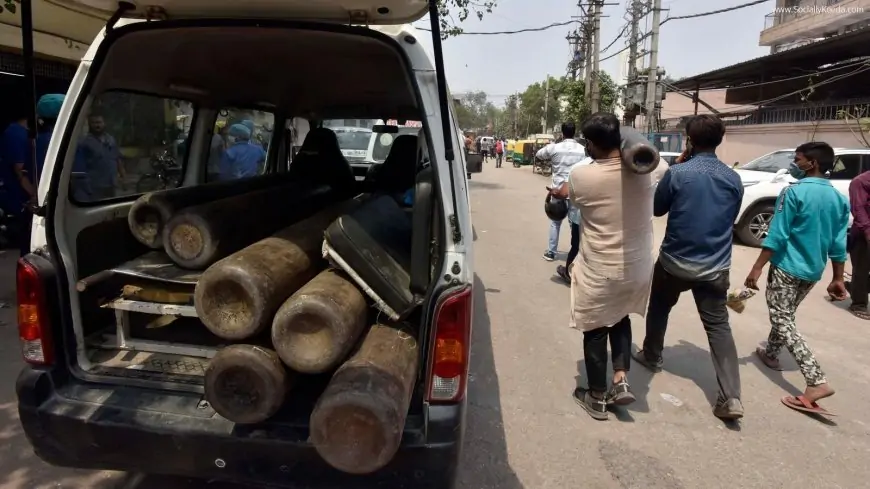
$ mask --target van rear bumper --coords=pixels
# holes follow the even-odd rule
[[[37,455],[50,464],[69,467],[185,476],[197,478],[322,488],[370,487],[443,489],[453,487],[463,438],[465,404],[428,407],[426,428],[406,429],[401,448],[392,462],[379,472],[368,476],[352,476],[340,473],[326,464],[307,441],[307,429],[298,425],[269,424],[241,428],[215,414],[198,395],[70,382],[57,389],[49,372],[26,367],[19,375],[16,386],[22,426]]]

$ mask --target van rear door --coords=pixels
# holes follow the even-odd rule
[[[409,23],[419,19],[427,13],[428,5],[427,0],[224,0],[145,0],[137,2],[119,2],[115,0],[46,0],[49,2],[108,19],[126,4],[130,6],[122,15],[129,18],[159,18],[163,15],[173,19],[220,18],[260,18],[304,20],[346,23],[363,23],[372,25],[391,25]]]

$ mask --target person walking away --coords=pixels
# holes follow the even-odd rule
[[[852,267],[852,279],[850,293],[852,301],[849,310],[855,316],[864,320],[870,320],[870,311],[868,311],[868,282],[870,278],[870,172],[864,172],[851,181],[849,189],[851,212],[854,219],[848,238],[848,244]]]
[[[495,144],[496,162],[496,168],[501,168],[503,159],[504,149],[504,144],[502,140],[498,139]]]
[[[26,168],[31,160],[31,149],[25,108],[17,107],[16,119],[7,126],[0,137],[0,164],[2,164],[2,175],[4,195],[2,204],[6,212],[15,217],[15,233],[22,256],[29,251],[30,225],[28,207],[36,202],[36,190],[27,174],[34,170]]]
[[[536,158],[550,161],[553,167],[552,180],[552,188],[558,188],[568,180],[568,176],[573,165],[580,162],[586,158],[586,152],[583,146],[574,139],[576,128],[573,122],[567,121],[561,125],[561,131],[564,138],[560,143],[552,143],[540,149],[536,154]],[[543,255],[543,260],[554,261],[557,250],[562,221],[551,221],[548,236],[548,246]]]
[[[620,151],[621,141],[619,120],[614,115],[599,113],[591,116],[583,125],[582,132],[587,141],[589,154],[594,158],[593,164],[573,166],[567,181],[551,191],[556,197],[568,199],[579,210],[580,250],[571,273],[571,326],[583,332],[584,359],[588,378],[588,388],[575,388],[573,399],[595,419],[604,420],[608,418],[607,406],[631,404],[635,399],[628,384],[627,373],[630,369],[632,336],[629,314],[645,315],[654,259],[652,213],[653,191],[652,176],[632,173],[623,167]],[[607,377],[607,350],[608,338],[611,346],[611,359],[614,372],[610,382]],[[574,136],[571,128],[564,132],[567,142]]]
[[[737,354],[726,305],[731,262],[733,226],[742,201],[743,187],[738,174],[716,157],[715,151],[723,139],[726,130],[721,120],[711,115],[699,115],[688,121],[686,129],[692,155],[684,162],[671,166],[656,186],[654,201],[654,216],[668,215],[666,232],[654,270],[646,321],[646,333],[642,349],[633,355],[636,360],[654,372],[662,371],[662,355],[669,314],[683,292],[691,290],[707,336],[719,386],[719,396],[713,412],[719,419],[736,420],[743,416]]]
[[[221,180],[230,180],[251,177],[259,174],[261,166],[265,161],[267,153],[258,145],[249,144],[251,134],[247,127],[242,124],[235,124],[230,127],[229,134],[229,146],[223,155],[220,167]]]
[[[834,394],[816,358],[795,325],[795,311],[822,276],[829,257],[833,266],[833,278],[826,290],[833,300],[844,300],[847,295],[844,280],[849,203],[846,198],[835,189],[824,175],[834,167],[835,155],[831,146],[822,142],[809,142],[796,147],[794,160],[789,171],[798,182],[781,191],[775,205],[775,213],[761,251],[745,282],[746,287],[758,289],[757,283],[765,265],[771,263],[768,273],[766,292],[771,328],[766,346],[757,348],[755,353],[768,368],[781,370],[778,356],[783,346],[792,354],[808,385],[801,396],[786,396],[781,401],[788,407],[804,411],[824,412],[816,402]]]
[[[126,172],[122,163],[119,148],[114,138],[109,134],[105,132],[105,121],[103,115],[97,112],[92,112],[87,119],[89,131],[78,147],[76,157],[79,161],[75,165],[85,170],[90,186],[91,195],[93,200],[101,200],[114,198],[119,187],[122,191],[125,187]]]

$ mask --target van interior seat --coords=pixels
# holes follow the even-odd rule
[[[327,184],[336,189],[345,189],[354,187],[356,183],[352,168],[341,152],[336,134],[332,130],[325,128],[314,128],[307,135],[298,153],[290,165],[288,173],[296,180],[303,180],[317,184]]]
[[[383,193],[400,193],[406,191],[414,186],[417,172],[418,136],[410,135],[400,135],[395,139],[385,160],[370,177],[370,185],[375,191]]]

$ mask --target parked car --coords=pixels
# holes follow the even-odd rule
[[[734,224],[737,237],[746,245],[759,247],[768,234],[769,226],[774,214],[774,204],[781,191],[796,180],[788,174],[789,165],[793,162],[795,154],[793,149],[782,149],[764,155],[736,169],[744,185],[744,195],[740,210]],[[870,149],[857,149],[835,148],[836,159],[833,170],[827,175],[833,186],[847,198],[849,185],[852,179],[861,173],[870,169]]]
[[[436,2],[351,0],[263,2],[163,0],[156,16],[150,6],[87,0],[63,0],[63,4],[111,19],[84,54],[62,108],[46,159],[38,197],[40,219],[34,219],[31,252],[17,262],[18,324],[25,365],[17,380],[18,417],[35,454],[48,463],[66,467],[174,475],[272,486],[443,489],[454,487],[465,433],[474,283],[472,225],[460,132],[444,80],[443,59],[431,57],[420,38],[429,35],[408,24],[430,15],[433,43],[439,43]],[[177,268],[131,233],[128,217],[140,195],[129,189],[82,203],[69,189],[77,141],[81,140],[90,110],[108,92],[130,102],[131,122],[175,99],[194,100],[190,147],[206,148],[223,101],[274,108],[275,128],[297,118],[312,122],[354,114],[421,120],[420,149],[397,162],[415,166],[408,186],[417,189],[407,210],[385,194],[360,204],[381,203],[399,219],[371,217],[338,228],[335,237],[363,228],[393,226],[343,249],[357,257],[350,266],[368,270],[365,280],[390,293],[376,305],[387,308],[398,302],[411,308],[391,319],[404,327],[386,338],[418,348],[420,353],[396,368],[409,373],[400,379],[385,369],[381,378],[393,380],[385,387],[372,387],[362,375],[354,392],[371,392],[376,407],[394,400],[399,407],[374,420],[361,414],[371,403],[339,412],[361,421],[331,424],[319,431],[310,420],[330,375],[294,375],[291,394],[275,403],[277,412],[251,424],[222,415],[206,398],[208,369],[226,341],[201,341],[207,332],[192,305],[184,305],[156,317],[195,322],[193,328],[150,327],[142,309],[129,310],[118,294],[123,287],[118,270],[145,270],[149,281],[199,281],[200,273],[157,276],[143,256],[163,260],[158,272]],[[352,195],[330,133],[311,130],[293,161],[287,141],[271,145],[263,176],[241,177],[258,182],[284,180],[298,170],[325,179],[319,168],[334,170],[340,184],[301,186],[305,179],[292,180],[293,192],[281,196],[286,206],[268,206],[272,216],[306,213],[327,197]],[[211,389],[229,395],[266,385],[276,393],[288,385],[266,379],[238,360],[235,377]],[[192,151],[182,166],[185,196],[195,196],[198,188],[228,188],[203,185],[207,161]],[[339,466],[322,455],[326,448],[369,454],[352,460],[385,464],[373,469]],[[242,242],[233,225],[265,219],[258,210],[234,208],[220,232]],[[404,185],[409,172],[401,172],[384,183]],[[371,439],[347,444],[347,437],[371,432]],[[163,310],[159,301],[136,300],[153,311]],[[395,429],[376,433],[372,424],[389,422]],[[313,439],[327,432],[331,441],[315,447]],[[239,395],[238,403],[260,403],[255,396]],[[279,359],[270,363],[270,372],[283,370]],[[309,235],[316,244],[324,242],[323,232]],[[130,327],[129,314],[145,321]],[[267,271],[255,277],[271,284]],[[209,241],[212,250],[225,245],[219,241]]]

